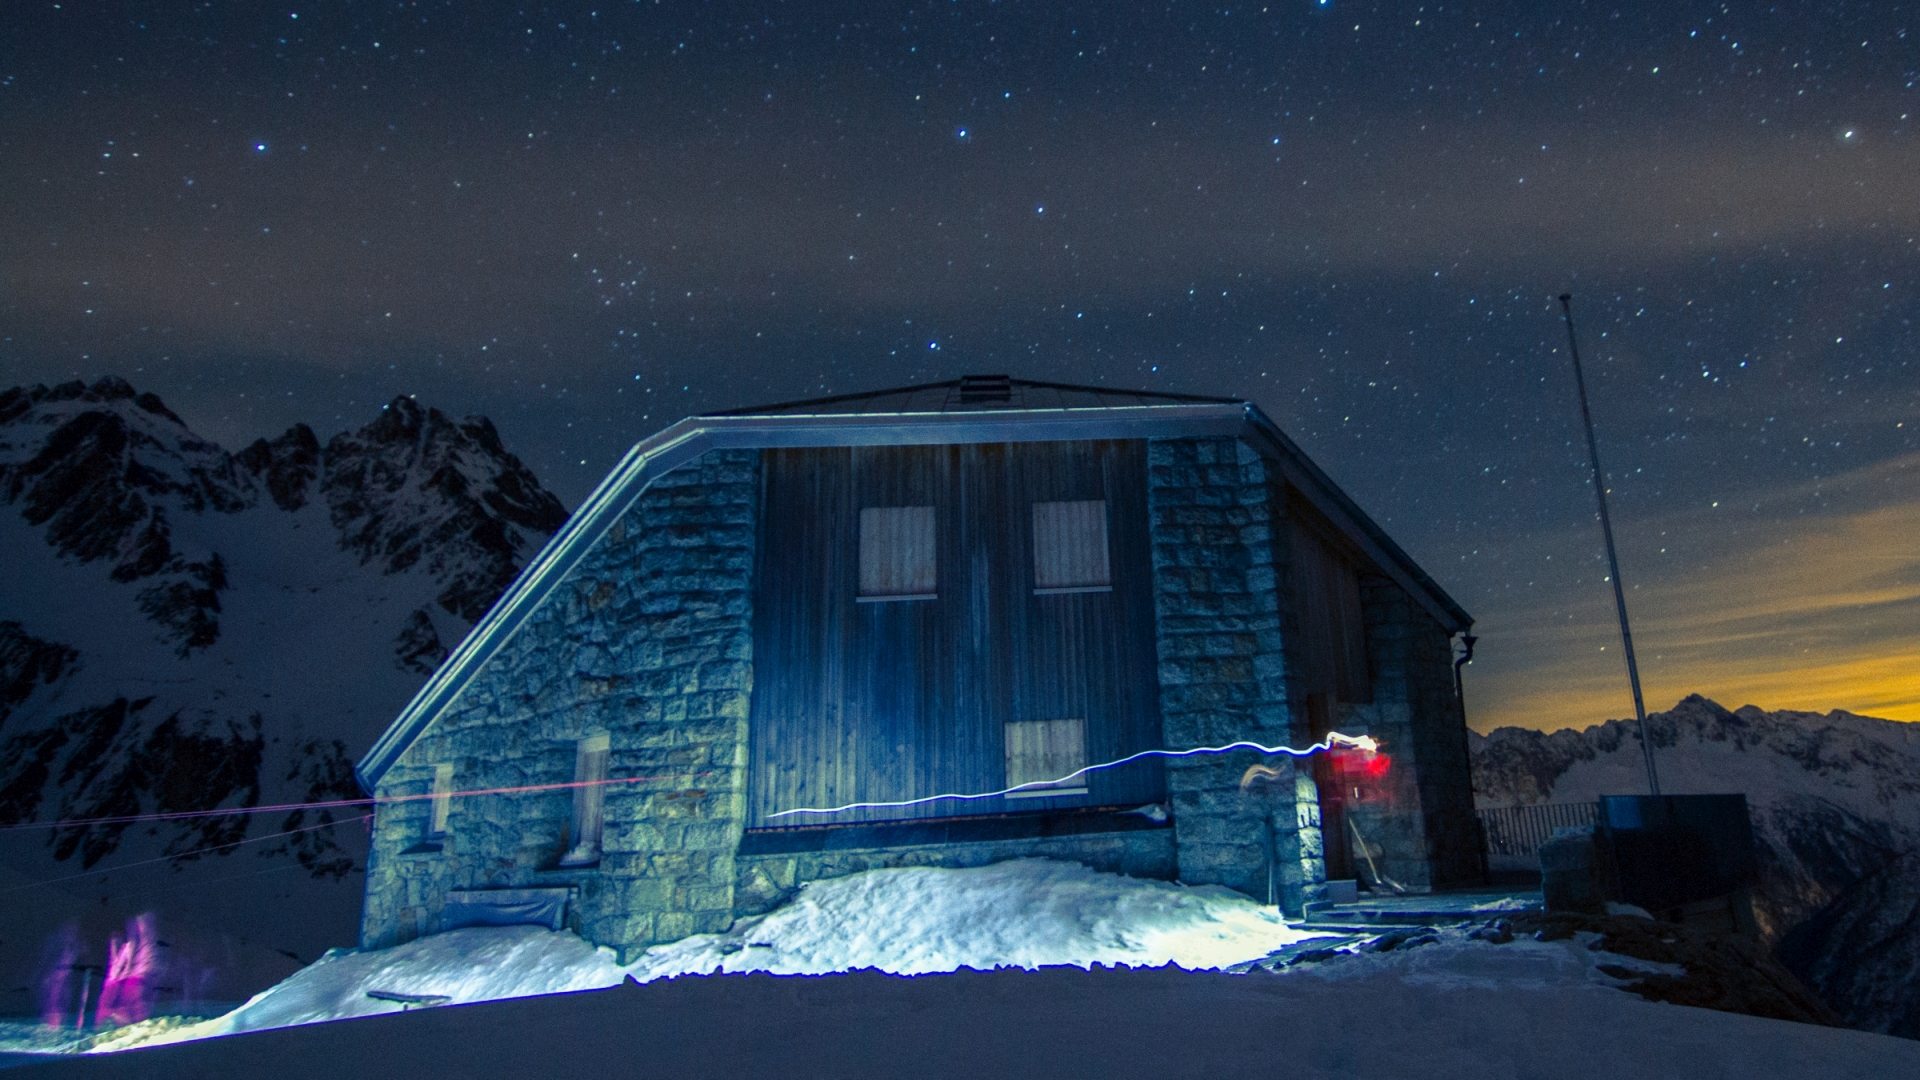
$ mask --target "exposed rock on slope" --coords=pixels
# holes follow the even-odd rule
[[[68,646],[35,638],[25,633],[20,623],[13,621],[0,622],[0,726],[4,724],[12,708],[22,703],[39,687],[56,683],[79,657],[77,651]]]
[[[1583,932],[1595,935],[1588,948],[1681,968],[1679,973],[1653,973],[1603,965],[1601,972],[1626,981],[1624,989],[1651,1000],[1805,1023],[1840,1026],[1840,1017],[1813,995],[1759,943],[1743,936],[1714,935],[1636,917],[1562,913],[1532,913],[1513,919],[1510,931],[1545,941],[1570,939]]]
[[[1920,883],[1913,868],[1920,848],[1920,726],[1845,713],[1768,712],[1749,705],[1733,712],[1697,695],[1649,718],[1663,793],[1745,792],[1755,828],[1762,882],[1756,913],[1768,941],[1782,946],[1782,959],[1852,1025],[1876,1031],[1920,1032]],[[1470,739],[1478,804],[1483,807],[1590,801],[1600,794],[1644,793],[1646,782],[1636,722],[1613,721],[1581,731],[1541,732],[1510,727]]]
[[[311,485],[320,472],[321,450],[316,436],[306,424],[297,424],[273,440],[259,439],[236,455],[236,460],[259,479],[277,506],[286,511],[296,511],[306,504]]]
[[[124,380],[105,378],[88,387],[76,382],[54,387],[15,388],[0,395],[0,497],[17,506],[23,520],[44,530],[45,541],[67,558],[83,563],[108,562],[112,581],[124,584],[144,582],[137,595],[142,612],[163,628],[181,656],[212,643],[218,636],[219,592],[227,586],[219,555],[195,560],[174,544],[172,520],[180,514],[234,513],[248,506],[248,491],[229,454],[194,435],[153,394],[137,394]]]
[[[482,416],[455,423],[435,410],[423,411],[409,398],[397,398],[379,419],[356,433],[336,435],[326,446],[323,490],[343,545],[391,575],[421,565],[443,586],[436,599],[442,608],[470,623],[478,620],[510,583],[524,560],[527,534],[552,535],[566,519],[566,512],[521,463],[505,451],[492,424]]]
[[[232,454],[197,436],[156,397],[112,379],[13,389],[0,393],[0,629],[0,825],[357,798],[350,765],[566,517],[484,418],[457,420],[398,397],[369,425],[323,442],[304,424]],[[302,921],[279,947],[300,954],[351,939],[359,885],[349,881],[365,844],[359,828],[330,827],[329,811],[0,833],[0,857],[34,878],[110,868],[197,851],[200,863],[245,861],[249,872],[224,871],[218,904],[191,886],[156,891],[155,906],[230,911],[256,883],[276,891],[251,906],[284,923]],[[161,869],[116,871],[67,888],[114,889],[130,905],[167,878]],[[318,919],[291,920],[284,902],[307,876],[338,882]],[[255,875],[284,866],[294,875]]]
[[[1788,932],[1779,950],[1782,960],[1808,982],[1823,988],[1829,1000],[1843,1004],[1847,1020],[1861,1027],[1920,1040],[1920,850],[1910,850],[1857,881],[1811,919]]]

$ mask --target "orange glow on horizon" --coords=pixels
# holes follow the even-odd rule
[[[1920,455],[1910,455],[1722,511],[1716,508],[1629,522],[1621,529],[1623,573],[1647,710],[1661,711],[1696,692],[1732,710],[1748,703],[1770,711],[1847,712],[1893,720],[1920,722],[1920,530]],[[1561,597],[1576,596],[1572,608],[1543,605],[1481,612],[1476,662],[1465,673],[1469,725],[1482,732],[1506,725],[1551,730],[1578,728],[1634,715],[1618,630],[1604,571],[1582,570],[1578,581],[1560,581]],[[1562,535],[1514,552],[1514,563],[1598,547],[1597,536]],[[1667,555],[1670,546],[1693,557]]]

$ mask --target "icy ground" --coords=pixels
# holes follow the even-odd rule
[[[1095,873],[1073,864],[1028,860],[969,870],[880,870],[807,886],[789,905],[731,930],[654,948],[626,967],[569,933],[527,927],[462,929],[379,952],[336,951],[225,1016],[191,1026],[162,1021],[121,1029],[89,1049],[119,1052],[66,1061],[77,1075],[241,1075],[270,1061],[282,1080],[303,1076],[302,1054],[324,1055],[330,1075],[386,1076],[507,1075],[513,1054],[555,1076],[581,1069],[607,1075],[665,1075],[670,1057],[700,1076],[795,1068],[788,1055],[813,1056],[834,1076],[903,1075],[879,1044],[904,1041],[917,1054],[913,1075],[965,1075],[952,1064],[979,1050],[1018,1073],[1022,1052],[1072,1065],[1059,1075],[1230,1075],[1276,1067],[1301,1076],[1561,1077],[1590,1075],[1775,1077],[1920,1075],[1920,1042],[1643,1002],[1597,967],[1658,968],[1570,941],[1486,943],[1454,930],[1419,948],[1353,955],[1239,976],[1174,970],[1228,968],[1316,939],[1238,894]],[[368,991],[451,1004],[494,1002],[478,1009],[418,1009],[407,1017],[373,1017],[409,1007]],[[957,974],[915,979],[856,973],[828,979],[770,977],[850,972],[864,967],[900,975]],[[616,986],[629,978],[652,984],[565,997],[533,997]],[[771,974],[718,980],[675,976],[748,972]],[[354,1023],[314,1027],[315,1022],[359,1017]]]

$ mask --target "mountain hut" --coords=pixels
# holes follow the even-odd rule
[[[985,376],[688,418],[639,443],[572,516],[357,766],[361,784],[378,797],[361,936],[370,948],[477,922],[564,925],[624,956],[771,909],[806,882],[887,866],[967,867],[1020,857],[1056,858],[1131,875],[1228,886],[1297,915],[1336,879],[1418,891],[1482,877],[1452,643],[1472,619],[1250,401],[1057,385]],[[1294,758],[1251,751],[1163,755],[1236,742],[1303,747],[1334,731],[1377,739],[1380,750]]]

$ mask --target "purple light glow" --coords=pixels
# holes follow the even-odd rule
[[[68,1007],[72,1004],[72,979],[80,954],[80,942],[77,924],[69,923],[49,943],[46,953],[46,968],[40,983],[40,1014],[44,1023],[52,1028],[66,1025]]]
[[[145,1020],[150,1010],[150,981],[158,968],[152,914],[141,914],[129,922],[125,938],[115,934],[110,938],[108,964],[95,1016],[95,1026],[118,1026]]]

